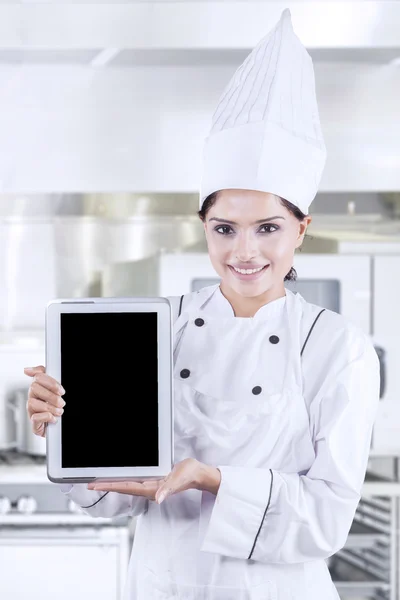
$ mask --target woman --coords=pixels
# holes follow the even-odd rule
[[[344,545],[359,500],[368,458],[372,429],[379,398],[379,362],[370,339],[340,315],[306,302],[301,296],[284,289],[284,281],[295,277],[292,267],[295,249],[300,247],[311,219],[307,209],[316,192],[326,155],[318,122],[310,59],[292,31],[289,11],[285,11],[272,32],[258,45],[235,74],[214,115],[213,128],[206,144],[199,215],[203,222],[210,258],[222,282],[181,298],[170,298],[176,315],[174,330],[175,424],[175,466],[165,480],[141,483],[133,482],[61,486],[63,491],[92,516],[134,515],[138,517],[126,591],[126,600],[332,600],[338,598],[325,561]],[[55,420],[62,410],[62,388],[40,367],[25,370],[33,378],[27,403],[35,434],[44,435],[46,424]]]

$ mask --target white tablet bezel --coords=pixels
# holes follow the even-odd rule
[[[46,433],[47,475],[49,480],[56,483],[84,483],[97,479],[120,480],[130,479],[140,481],[163,478],[171,471],[173,464],[173,360],[172,309],[168,298],[152,297],[134,298],[99,298],[57,299],[48,303],[46,309],[46,372],[62,384],[61,377],[60,318],[63,313],[138,312],[157,312],[158,331],[158,382],[159,414],[158,423],[166,424],[158,428],[159,436],[159,466],[149,467],[105,467],[83,468],[62,468],[61,463],[61,431],[62,415],[56,423],[48,423]],[[68,391],[66,390],[66,404]],[[138,425],[131,424],[133,428]],[[67,404],[65,410],[69,410]]]

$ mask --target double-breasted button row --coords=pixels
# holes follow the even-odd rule
[[[202,327],[205,323],[204,319],[200,318],[196,318],[194,322],[197,327]],[[280,340],[278,336],[274,335],[273,335],[269,337],[269,341],[273,344],[277,344]]]
[[[278,336],[274,335],[273,335],[269,337],[269,341],[273,344],[277,344],[280,340]],[[262,391],[262,390],[261,386],[255,386],[254,388],[253,386],[252,393],[255,395],[259,395]]]
[[[181,378],[186,379],[190,377],[190,370],[188,369],[181,369],[180,374]],[[274,335],[273,335],[269,337],[269,341],[273,344],[277,344],[280,341],[278,336]],[[201,327],[205,324],[205,321],[201,318],[196,318],[194,322],[196,326]],[[253,395],[258,395],[262,392],[262,388],[259,386],[255,386],[252,390]]]
[[[190,370],[188,369],[182,369],[180,372],[180,374],[181,378],[186,379],[190,377]],[[194,322],[196,326],[201,327],[205,324],[205,321],[201,318],[196,318]]]
[[[190,370],[188,369],[182,369],[180,373],[181,378],[185,379],[189,377],[190,375]],[[252,393],[255,395],[259,395],[262,391],[262,389],[260,386],[256,386],[252,389]]]

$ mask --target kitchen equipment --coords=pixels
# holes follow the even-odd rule
[[[376,344],[385,350],[385,363],[384,394],[380,405],[377,419],[375,424],[373,436],[373,448],[384,451],[389,451],[400,447],[400,347],[399,343],[400,337],[399,299],[400,295],[400,255],[379,255],[371,259],[371,271],[373,279],[373,303],[371,309],[371,329]]]
[[[378,600],[397,600],[398,596],[397,566],[398,558],[398,534],[397,530],[399,503],[398,497],[373,496],[361,498],[345,547],[332,557],[329,563],[329,568],[337,589],[342,599],[355,598]]]
[[[43,330],[45,307],[48,301],[56,297],[76,297],[101,295],[99,275],[105,265],[118,261],[137,260],[155,254],[163,248],[168,251],[179,250],[194,245],[204,237],[202,224],[195,213],[198,202],[198,194],[167,194],[97,193],[93,194],[40,194],[33,196],[0,197],[0,332],[32,329]]]
[[[169,195],[98,194],[74,197],[54,198],[54,207],[50,204],[48,196],[23,202],[15,200],[14,206],[0,198],[0,332],[27,331],[44,331],[46,304],[55,297],[101,296],[99,275],[105,265],[119,261],[138,260],[163,250],[172,251],[195,245],[204,237],[202,224],[193,209],[193,202],[188,202],[188,195]],[[68,211],[68,203],[72,204],[75,215]]]
[[[0,597],[5,600],[55,600],[62,600],[94,598],[101,600],[122,600],[122,596],[132,540],[129,518],[94,518],[86,514],[54,485],[46,481],[44,459],[10,452],[0,454],[0,562],[1,566]],[[29,473],[36,469],[43,469],[43,477],[36,482],[29,478]]]
[[[44,335],[18,334],[9,332],[4,336],[0,333],[0,451],[18,447],[16,414],[10,403],[15,406],[14,395],[15,391],[21,389],[27,389],[31,382],[31,378],[24,374],[24,367],[28,366],[45,365]],[[24,401],[26,405],[26,397]]]
[[[8,405],[14,416],[16,428],[16,437],[14,447],[20,452],[37,456],[46,456],[46,438],[34,435],[26,407],[28,396],[28,387],[14,390],[8,403]]]
[[[7,391],[3,385],[1,385],[0,390],[0,451],[12,449],[16,447],[16,425],[13,413],[9,406],[9,401]]]
[[[59,297],[78,297],[102,295],[98,278],[99,274],[105,266],[114,262],[139,260],[157,253],[163,249],[169,251],[180,250],[199,241],[204,235],[201,223],[197,216],[163,215],[139,215],[120,218],[110,218],[90,216],[75,218],[58,218],[54,220],[54,230],[56,242],[57,293]]]

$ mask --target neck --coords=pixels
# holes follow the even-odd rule
[[[234,313],[236,317],[253,317],[262,306],[277,299],[285,296],[286,294],[285,288],[283,284],[277,288],[273,288],[260,295],[249,297],[243,296],[234,291],[233,289],[221,282],[220,287],[222,293],[232,306]]]

